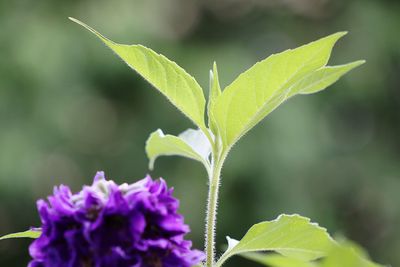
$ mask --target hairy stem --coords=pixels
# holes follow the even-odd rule
[[[209,174],[209,190],[207,211],[206,226],[205,246],[206,256],[206,267],[213,267],[215,261],[214,256],[215,258],[215,242],[216,220],[218,197],[219,185],[220,175],[222,167],[223,161],[215,160],[212,167],[211,171]],[[219,155],[213,152],[214,156]]]

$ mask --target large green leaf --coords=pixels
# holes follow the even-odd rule
[[[305,80],[300,87],[299,82],[326,65],[330,56],[333,46],[346,32],[340,32],[292,50],[287,50],[281,53],[273,55],[255,65],[245,72],[241,74],[238,78],[225,88],[213,107],[211,111],[218,127],[218,132],[221,137],[224,147],[228,149],[242,136],[285,100],[290,94],[292,87],[296,87],[300,91],[301,87],[308,87],[307,81],[312,82],[321,75],[316,74],[317,78]],[[316,90],[322,88],[332,80],[322,82],[318,87],[313,86],[312,89],[317,88]]]
[[[250,228],[243,238],[235,244],[231,241],[228,249],[221,257],[217,263],[217,267],[222,265],[228,258],[234,255],[248,252],[267,251],[274,251],[286,256],[292,257],[296,259],[305,260],[313,260],[325,256],[336,243],[329,235],[325,229],[318,226],[317,224],[311,223],[309,219],[298,215],[281,215],[276,220],[257,224]]]
[[[202,131],[200,130],[189,129],[185,131],[178,136],[168,135],[164,134],[161,129],[159,129],[152,133],[146,142],[146,153],[149,159],[149,168],[153,169],[155,160],[160,156],[169,156],[173,155],[186,157],[202,162],[208,171],[209,168],[209,162],[208,158],[211,152],[211,146],[208,140]]]
[[[31,238],[35,239],[39,237],[41,235],[41,231],[39,230],[27,230],[27,231],[15,233],[10,234],[0,237],[0,240],[6,239],[17,238]]]
[[[174,105],[196,124],[201,129],[206,130],[204,119],[205,105],[205,100],[202,89],[195,79],[191,76],[182,68],[174,62],[146,47],[139,45],[128,45],[118,44],[108,39],[87,25],[80,21],[73,18],[69,18],[73,21],[81,25],[93,33],[110,48],[126,63],[170,100],[170,102]]]

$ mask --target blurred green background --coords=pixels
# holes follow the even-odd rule
[[[218,244],[221,249],[225,243],[225,235],[239,239],[253,223],[273,219],[280,213],[300,213],[328,228],[332,234],[343,234],[363,245],[377,262],[400,266],[400,118],[400,2],[395,0],[236,0],[202,1],[186,0],[96,1],[2,0],[0,7],[0,235],[40,225],[34,202],[50,194],[53,186],[62,183],[70,185],[75,190],[89,183],[97,170],[102,170],[118,182],[140,180],[148,171],[144,143],[149,133],[160,127],[167,133],[177,134],[192,125],[158,93],[126,66],[90,34],[68,20],[67,15],[79,18],[114,40],[123,43],[138,43],[148,46],[172,59],[196,77],[200,84],[208,91],[208,71],[215,59],[218,63],[222,87],[226,86],[241,72],[272,53],[295,47],[340,30],[347,30],[351,33],[338,43],[332,56],[331,65],[366,58],[367,64],[352,72],[329,89],[320,94],[291,99],[266,119],[234,147],[224,169],[218,218]],[[206,173],[198,163],[179,158],[162,158],[157,161],[153,177],[163,176],[174,187],[181,202],[181,210],[192,230],[190,237],[197,248],[202,249],[207,185]],[[25,266],[29,260],[28,249],[29,240],[9,240],[0,242],[0,266]],[[235,257],[226,266],[256,266]]]

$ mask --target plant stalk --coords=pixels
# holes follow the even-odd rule
[[[215,244],[216,222],[217,208],[218,202],[218,198],[221,169],[222,169],[223,161],[215,160],[212,167],[211,171],[209,175],[209,189],[207,210],[206,227],[205,245],[206,257],[206,267],[213,267],[215,262]],[[213,156],[217,156],[216,152]]]

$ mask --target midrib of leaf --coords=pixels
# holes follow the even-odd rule
[[[173,145],[167,144],[163,144],[166,146],[171,148],[172,149],[176,149],[176,150],[186,154],[188,154],[194,159],[198,159],[198,155],[195,153],[191,151],[189,151],[193,149],[188,145],[185,143],[188,149],[189,150],[185,150]],[[173,153],[167,153],[165,154],[173,155]]]
[[[272,233],[277,231],[279,227],[280,228],[284,227],[289,223],[287,222],[283,223],[285,224],[280,225],[276,225],[272,227],[269,231],[265,232],[257,237],[249,240],[246,242],[242,243],[242,247],[246,247],[249,243],[254,242],[262,238],[264,238],[265,235],[270,235]],[[280,238],[279,237],[274,240],[275,241]],[[269,243],[274,243],[271,241],[269,241]],[[257,225],[253,226],[256,227],[257,227]],[[240,244],[239,242],[239,244],[238,247]]]
[[[304,87],[302,87],[302,89],[299,93],[304,90],[306,90],[311,87],[312,87],[317,84],[317,83],[322,82],[330,78],[330,77],[335,75],[337,73],[330,73],[328,76],[327,73],[325,73],[322,75],[322,79],[314,81],[314,82],[309,84],[308,86]],[[299,84],[303,82],[315,73],[312,73],[310,74],[306,77],[303,79],[299,81]],[[322,67],[321,70],[323,69]]]
[[[298,248],[294,248],[278,247],[270,247],[267,249],[241,249],[240,251],[236,251],[233,253],[228,253],[232,255],[240,253],[254,252],[273,251],[288,251],[299,252],[303,252],[311,254],[324,254],[324,251],[320,250],[315,250]]]

